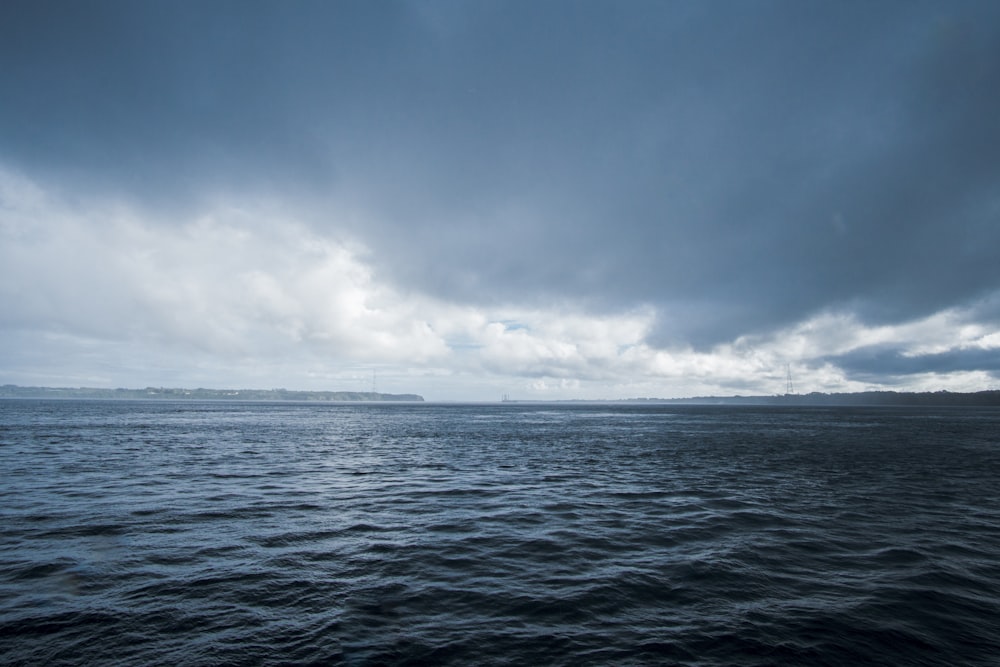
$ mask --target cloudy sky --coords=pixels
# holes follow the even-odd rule
[[[953,1],[435,0],[338,2],[5,0],[0,10],[0,383],[55,386],[156,386],[371,390],[419,393],[432,400],[599,398],[784,393],[789,369],[797,392],[879,389],[964,391],[1000,388],[1000,3]]]

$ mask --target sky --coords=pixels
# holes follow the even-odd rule
[[[107,1],[4,0],[0,10],[0,382],[31,386],[271,388],[419,393],[429,400],[591,399],[785,393],[790,377],[795,392],[984,390],[1000,388],[1000,5],[993,1],[637,0]]]

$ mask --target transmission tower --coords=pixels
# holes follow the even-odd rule
[[[790,395],[794,394],[794,389],[790,367],[790,364],[786,364],[786,395]]]

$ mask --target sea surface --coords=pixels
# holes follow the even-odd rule
[[[776,408],[626,404],[459,405],[0,400],[0,665],[1000,665],[1000,411],[988,409]]]

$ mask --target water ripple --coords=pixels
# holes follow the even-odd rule
[[[0,401],[0,661],[4,664],[385,664],[720,665],[993,664],[1000,651],[996,621],[1000,600],[1000,412],[975,410],[677,408],[651,405],[482,406]]]

